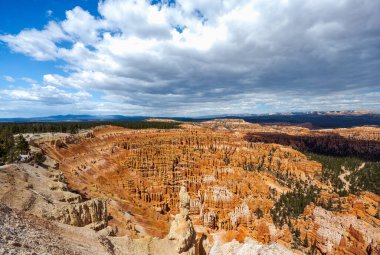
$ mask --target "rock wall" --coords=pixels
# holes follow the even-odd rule
[[[58,221],[62,223],[80,227],[92,224],[92,227],[97,230],[104,228],[107,224],[108,219],[106,199],[92,199],[88,201],[80,203],[74,204],[65,205],[59,208],[53,210],[48,218]]]

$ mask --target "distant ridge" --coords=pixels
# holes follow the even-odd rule
[[[311,112],[295,112],[279,113],[257,114],[239,114],[217,115],[213,115],[197,117],[166,117],[144,116],[103,115],[59,115],[44,117],[22,118],[0,118],[0,122],[27,122],[73,122],[96,121],[140,121],[148,119],[170,119],[180,121],[195,121],[210,120],[218,118],[225,118],[242,119],[250,123],[269,124],[288,124],[299,125],[311,128],[319,129],[320,128],[341,128],[368,125],[373,125],[380,126],[380,114],[378,113],[367,111],[330,111],[326,112],[318,111],[313,111]]]
[[[43,117],[20,118],[0,118],[0,122],[59,122],[82,121],[106,121],[127,120],[143,120],[149,117],[145,116],[134,116],[112,115],[74,115],[70,114],[68,115],[58,115]]]

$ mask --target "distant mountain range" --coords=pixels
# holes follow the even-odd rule
[[[44,117],[19,118],[0,118],[0,122],[62,122],[62,121],[66,122],[85,121],[106,121],[129,120],[143,120],[149,117],[144,116],[134,116],[112,115],[73,115],[69,114],[71,115],[59,115]]]
[[[208,120],[218,118],[233,118],[242,119],[248,122],[265,124],[276,123],[282,124],[286,123],[306,126],[312,128],[328,128],[347,127],[367,125],[375,125],[380,126],[380,114],[378,113],[367,111],[331,111],[327,112],[316,111],[312,112],[297,112],[279,113],[257,114],[244,114],[214,115],[189,118],[191,117],[167,117],[179,121],[195,121]],[[134,121],[143,120],[149,118],[157,118],[153,116],[134,116],[112,115],[57,115],[55,116],[24,118],[0,118],[0,122],[68,122],[91,121]],[[161,117],[163,119],[167,119],[167,118]]]

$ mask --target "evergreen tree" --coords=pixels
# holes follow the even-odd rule
[[[25,138],[21,135],[18,135],[16,139],[16,148],[17,152],[21,154],[25,154],[29,152],[29,145]]]
[[[34,154],[34,162],[39,165],[41,165],[45,159],[45,156],[40,152],[36,152],[38,153]]]
[[[332,210],[333,206],[332,200],[331,197],[328,201],[328,203],[326,207],[327,210]]]
[[[303,243],[304,248],[305,247],[308,247],[309,245],[308,241],[308,237],[306,233]]]
[[[9,160],[14,158],[13,153],[14,155],[14,143],[15,145],[14,138],[12,132],[9,131],[9,129],[3,129],[1,130],[0,131],[0,162],[3,163],[5,163],[11,161]]]
[[[295,233],[295,237],[298,238],[300,237],[300,230],[297,228],[296,227]]]
[[[258,207],[255,211],[256,212],[254,212],[257,218],[259,219],[263,217],[264,215],[263,211]]]

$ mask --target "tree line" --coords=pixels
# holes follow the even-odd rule
[[[110,125],[119,126],[132,129],[146,129],[150,128],[163,129],[168,129],[179,128],[180,122],[166,122],[154,121],[150,122],[146,121],[86,121],[82,122],[41,122],[19,123],[0,123],[0,130],[5,130],[14,134],[25,133],[39,133],[50,132],[75,133],[82,129],[89,129],[97,126],[104,125]]]

